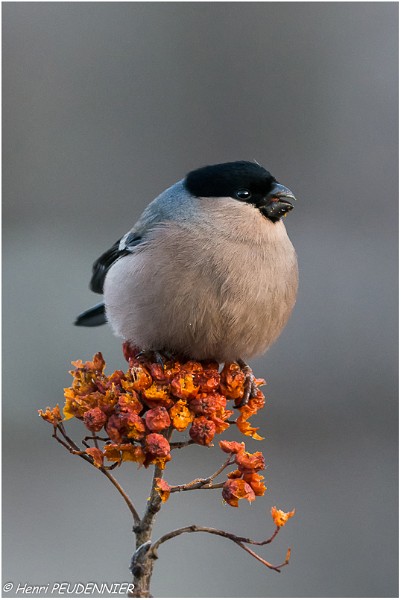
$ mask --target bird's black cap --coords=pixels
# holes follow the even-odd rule
[[[276,180],[267,170],[255,162],[241,161],[236,161],[202,167],[189,173],[184,180],[184,184],[187,190],[193,195],[199,197],[229,197],[236,198],[243,201],[249,201],[257,205],[257,199],[265,197],[271,190]],[[240,195],[238,194],[244,191],[249,191],[249,198],[244,194]]]

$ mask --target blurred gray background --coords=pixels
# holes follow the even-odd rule
[[[3,42],[4,322],[3,581],[30,583],[130,581],[128,566],[133,549],[130,516],[120,497],[102,475],[52,441],[50,427],[37,417],[37,408],[62,402],[71,359],[88,359],[101,349],[111,369],[124,367],[120,344],[107,327],[89,330],[72,327],[75,315],[99,299],[87,289],[92,262],[131,226],[148,202],[191,169],[215,162],[255,158],[298,195],[297,208],[285,222],[300,261],[300,292],[295,312],[282,337],[266,356],[252,362],[257,375],[266,377],[268,405],[258,421],[266,435],[264,442],[248,441],[250,450],[262,449],[267,458],[268,495],[237,509],[222,506],[220,492],[196,492],[173,496],[161,512],[154,536],[193,522],[263,539],[273,531],[269,513],[271,505],[298,512],[272,546],[260,550],[269,561],[281,561],[289,544],[293,550],[292,563],[279,575],[266,569],[230,542],[202,534],[186,535],[163,546],[154,572],[153,595],[169,597],[397,597],[397,310],[397,35],[398,5],[393,3],[87,3],[3,3]],[[190,447],[168,465],[166,480],[179,484],[210,473],[222,458],[219,450]],[[151,473],[128,463],[117,474],[142,511]],[[71,426],[77,440],[84,429]]]

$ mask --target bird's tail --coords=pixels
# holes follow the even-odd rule
[[[104,303],[99,303],[93,307],[81,313],[76,319],[74,324],[77,326],[93,327],[105,324],[107,321],[105,313],[105,307]]]

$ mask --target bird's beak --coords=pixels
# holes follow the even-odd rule
[[[289,189],[281,184],[276,182],[273,188],[265,199],[265,205],[260,210],[264,215],[274,222],[279,220],[295,207],[291,203],[295,201],[295,196]]]

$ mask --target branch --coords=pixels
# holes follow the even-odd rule
[[[203,480],[196,480],[188,484],[179,485],[170,487],[170,493],[177,492],[207,489],[207,490],[214,489],[219,489],[223,488],[225,482],[222,482],[214,484],[210,484],[207,479]]]
[[[68,437],[63,423],[61,421],[56,427],[61,433],[65,439],[72,448],[77,451],[80,451],[79,447],[75,443],[75,442]]]
[[[85,451],[81,451],[77,445],[67,436],[63,424],[60,423],[54,427],[53,437],[72,454],[79,456],[93,466],[95,466],[92,458]],[[115,463],[109,467],[94,467],[103,473],[117,489],[125,501],[134,519],[136,525],[140,522],[140,518],[131,500],[122,487],[118,482],[108,471],[114,468],[119,463]],[[61,433],[65,439],[65,441],[57,436],[57,430]],[[95,440],[96,447],[98,447],[97,440]]]
[[[82,444],[86,447],[88,448],[91,447],[87,444],[87,440],[94,440],[96,447],[97,442],[100,441],[109,442],[110,440],[111,439],[107,437],[93,436],[87,436],[82,440]]]
[[[197,443],[191,439],[188,440],[180,442],[171,443],[170,446],[171,449],[178,449]]]
[[[139,524],[140,520],[139,514],[137,512],[131,500],[122,487],[118,482],[110,473],[110,472],[103,467],[102,466],[99,470],[105,475],[116,488],[124,499],[134,519],[135,525]]]
[[[150,533],[155,516],[160,509],[162,500],[156,489],[158,479],[162,477],[163,473],[163,469],[158,465],[156,463],[154,471],[150,494],[147,504],[146,510],[143,519],[134,527],[134,531],[137,535],[137,542],[149,541],[146,539],[142,540],[140,533],[145,534]]]
[[[213,528],[194,525],[192,525],[169,532],[157,540],[150,549],[150,551],[157,559],[157,550],[160,545],[165,542],[184,533],[203,532],[227,538],[235,543],[267,567],[277,572],[281,572],[280,569],[289,563],[290,555],[290,550],[289,548],[284,562],[278,565],[272,565],[245,545],[245,543],[253,545],[265,545],[271,543],[278,533],[280,528],[278,526],[272,536],[266,540],[262,541],[256,541],[249,538],[241,537],[223,530]]]
[[[72,454],[79,456],[88,462],[93,466],[93,459],[84,452],[79,450],[75,443],[70,440],[66,435],[60,425],[54,426],[54,431],[52,437],[55,439]],[[63,440],[57,436],[57,430],[59,430],[63,436],[67,441]]]
[[[171,439],[174,432],[174,428],[171,424],[167,432],[166,439],[170,442]],[[170,447],[171,449],[171,445],[170,443]]]
[[[222,472],[227,466],[234,464],[235,461],[232,459],[232,454],[220,468],[214,473],[210,476],[206,478],[200,478],[196,479],[191,482],[171,487],[170,491],[171,493],[175,492],[188,491],[198,489],[215,489],[223,487],[224,483],[225,482],[221,483],[212,485],[212,483]]]

